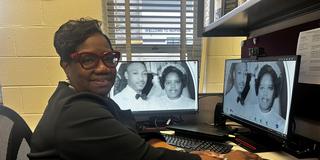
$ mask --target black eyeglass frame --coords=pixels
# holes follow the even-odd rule
[[[104,65],[111,68],[115,68],[117,65],[120,59],[121,53],[119,51],[113,50],[112,51],[108,51],[103,53],[104,54],[100,54],[92,52],[75,52],[70,54],[70,58],[75,61],[79,63],[80,64],[82,68],[87,69],[92,69],[96,67],[99,63],[100,59],[102,61]],[[88,66],[84,65],[82,61],[80,60],[86,55],[93,55],[97,57],[97,59],[92,64]],[[103,58],[110,55],[114,56],[113,57],[113,63],[107,63]]]

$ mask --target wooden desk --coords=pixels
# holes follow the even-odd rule
[[[312,158],[300,159],[293,156],[283,151],[278,151],[280,152],[263,152],[257,153],[259,156],[265,159],[272,160],[320,160],[317,158]],[[159,144],[159,141],[155,141],[152,145],[155,147],[162,147],[174,150],[175,149],[171,146],[166,144],[167,143],[160,142]],[[233,150],[240,150],[245,151],[247,150],[238,145],[230,141],[229,141],[226,143],[233,145],[232,151]],[[161,133],[166,134],[174,134],[174,131],[161,131]]]
[[[299,159],[283,151],[278,151],[280,152],[263,152],[257,153],[259,156],[265,159],[272,160],[320,160],[317,158],[313,158]],[[239,150],[246,151],[245,149],[238,145],[232,142],[227,142],[235,147],[231,148],[234,150]]]

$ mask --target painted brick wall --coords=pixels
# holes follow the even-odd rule
[[[64,80],[65,76],[62,70],[59,66],[59,60],[53,46],[53,37],[54,33],[60,25],[70,19],[77,19],[81,17],[90,17],[102,20],[102,5],[101,0],[11,0],[0,0],[0,82],[3,88],[3,100],[5,105],[12,108],[20,114],[27,122],[30,128],[34,129],[40,118],[50,96],[54,90],[59,80]]]
[[[224,69],[224,65],[225,59],[233,59],[241,57],[241,43],[246,37],[211,37],[209,38],[204,38],[203,43],[201,71],[200,82],[200,88],[200,92],[207,93],[222,93],[223,91]]]

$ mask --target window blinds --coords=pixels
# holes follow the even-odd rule
[[[200,38],[197,37],[197,26],[196,22],[197,10],[197,0],[129,0],[104,0],[104,29],[112,42],[115,49],[118,49],[122,54],[122,60],[166,60],[195,59],[200,60],[201,48]]]

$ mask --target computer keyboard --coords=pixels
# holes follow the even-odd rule
[[[227,153],[231,151],[231,149],[233,146],[228,144],[211,141],[204,140],[193,138],[175,135],[164,135],[165,138],[168,144],[181,148],[185,149],[187,151],[195,151],[208,150],[220,153]]]

